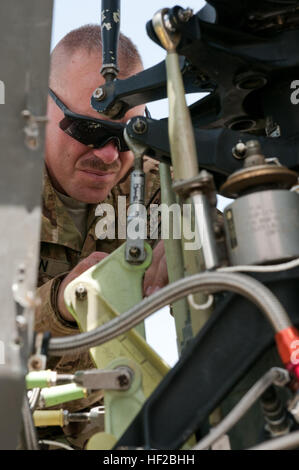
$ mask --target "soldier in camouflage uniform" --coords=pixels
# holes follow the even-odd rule
[[[79,333],[77,325],[63,303],[63,290],[69,282],[91,266],[120,246],[125,241],[118,238],[99,240],[94,230],[99,219],[95,214],[95,210],[99,203],[110,203],[115,207],[117,216],[117,196],[126,196],[127,206],[129,202],[130,174],[134,157],[131,152],[121,152],[113,139],[100,148],[91,149],[64,133],[59,127],[64,114],[49,97],[48,111],[49,121],[46,137],[46,167],[44,175],[42,224],[41,229],[41,256],[39,269],[38,292],[41,302],[37,310],[35,328],[37,332],[51,331],[52,336],[62,336]],[[88,25],[70,33],[57,45],[52,55],[50,85],[56,95],[73,111],[80,114],[103,119],[89,106],[89,100],[93,90],[101,84],[100,69],[100,27]],[[153,263],[147,273],[144,285],[148,295],[167,282],[167,272],[163,257],[163,248],[160,241],[154,252]],[[119,51],[120,71],[119,77],[124,78],[141,70],[141,60],[133,44],[121,34]],[[77,354],[67,355],[60,358],[50,358],[48,366],[62,373],[71,373],[75,371],[94,367],[88,352]],[[145,157],[146,187],[146,205],[160,202],[159,177],[157,163]],[[101,392],[95,392],[86,399],[67,403],[64,407],[72,411],[77,411],[98,403],[102,396]],[[126,114],[123,123],[135,115],[143,114],[144,106],[138,106]]]

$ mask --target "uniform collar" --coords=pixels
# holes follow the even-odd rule
[[[80,233],[66,209],[63,203],[58,196],[54,189],[47,171],[45,167],[44,173],[43,186],[43,207],[41,231],[41,241],[44,242],[62,245],[77,251],[81,251],[84,242]],[[87,226],[89,231],[95,219],[95,209],[98,204],[89,204],[88,209]]]

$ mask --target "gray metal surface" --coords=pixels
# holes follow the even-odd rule
[[[206,269],[214,269],[219,266],[219,262],[217,249],[212,219],[211,214],[211,206],[206,195],[199,192],[191,196],[194,205],[195,211],[195,218],[196,224],[197,234],[202,245],[198,248],[202,248]]]
[[[40,130],[39,147],[33,150],[26,145],[24,127],[30,122],[20,114],[26,109],[36,116],[44,116],[46,112],[46,105],[50,43],[52,16],[52,0],[27,0],[23,2],[16,0],[2,0],[0,6],[0,80],[4,85],[5,96],[0,99],[0,128],[0,154],[1,168],[0,191],[0,297],[1,301],[0,320],[1,325],[0,336],[1,353],[0,364],[0,449],[13,449],[17,447],[21,425],[21,411],[24,393],[24,379],[28,349],[32,333],[34,298],[37,270],[39,247],[40,213],[43,158],[44,123],[39,124],[35,130]]]
[[[134,169],[131,174],[130,195],[130,205],[128,209],[127,220],[127,235],[125,256],[127,261],[132,264],[140,264],[145,260],[146,256],[144,243],[146,238],[146,232],[147,228],[145,202],[145,174],[143,170],[143,157],[147,148],[146,146],[137,142],[129,137],[125,129],[124,136],[129,147],[134,154]]]
[[[284,190],[267,190],[254,193],[241,197],[225,208],[224,212],[225,218],[225,229],[227,237],[227,244],[230,261],[232,265],[243,265],[273,263],[293,258],[299,256],[299,195],[295,192]]]

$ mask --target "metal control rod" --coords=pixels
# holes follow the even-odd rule
[[[80,370],[75,372],[75,374],[59,374],[55,371],[50,370],[32,371],[27,374],[26,379],[27,388],[29,389],[33,388],[30,404],[38,399],[35,396],[38,390],[51,387],[55,387],[59,391],[62,385],[76,384],[84,388],[95,390],[101,389],[118,390],[125,390],[129,388],[131,384],[131,371],[125,366],[111,370],[105,369],[104,370],[98,369]]]
[[[172,162],[175,182],[183,180],[187,181],[197,177],[199,171],[195,140],[190,113],[186,103],[184,85],[180,68],[179,57],[176,48],[180,42],[181,36],[177,31],[172,32],[166,24],[169,9],[165,8],[157,12],[154,16],[152,21],[154,30],[162,45],[167,51],[166,61],[167,79],[167,91],[169,106],[169,113],[168,128]],[[213,269],[219,265],[212,219],[206,194],[197,189],[189,192],[195,208],[196,231],[201,243],[205,264],[207,269]]]
[[[134,161],[133,172],[131,173],[130,202],[127,218],[127,236],[125,257],[126,255],[126,261],[132,264],[141,264],[146,258],[146,253],[144,243],[146,238],[147,222],[147,215],[144,207],[145,199],[145,173],[143,169],[143,157],[146,151],[147,147],[130,138],[125,129],[124,136],[126,141],[130,149],[134,154]]]
[[[102,0],[101,5],[101,19],[102,41],[102,64],[101,73],[107,82],[114,80],[117,76],[119,71],[117,62],[118,44],[120,28],[120,0]]]

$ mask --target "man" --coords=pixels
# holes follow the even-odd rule
[[[53,92],[48,101],[48,121],[46,133],[45,161],[46,165],[43,196],[43,211],[41,233],[41,256],[38,293],[41,299],[41,304],[36,313],[36,331],[50,331],[53,336],[63,336],[80,332],[73,318],[66,308],[63,297],[65,288],[70,281],[101,260],[121,244],[124,240],[98,240],[95,234],[96,217],[95,208],[101,202],[115,204],[118,195],[129,195],[129,175],[133,162],[133,153],[119,149],[117,138],[112,138],[104,143],[100,148],[91,148],[65,133],[60,126],[65,114],[57,104],[59,99],[69,109],[77,114],[107,121],[106,117],[99,114],[90,107],[90,100],[93,90],[104,82],[99,72],[101,65],[101,36],[100,27],[95,25],[86,25],[67,34],[53,50],[51,61],[50,88]],[[129,39],[121,34],[118,54],[120,71],[119,78],[123,79],[142,70],[141,59],[135,47]],[[163,247],[160,242],[154,251],[153,262],[145,277],[144,284],[144,294],[149,295],[167,282],[166,265],[163,256]],[[94,367],[87,352],[75,355],[68,355],[61,358],[50,358],[48,366],[62,373]],[[146,192],[146,205],[159,202],[159,179],[156,165],[149,158],[145,163],[145,170],[148,174]],[[99,400],[99,393],[94,393],[89,399],[68,403],[66,407],[74,411]],[[134,116],[145,114],[143,105],[128,111],[122,121],[124,123]]]

